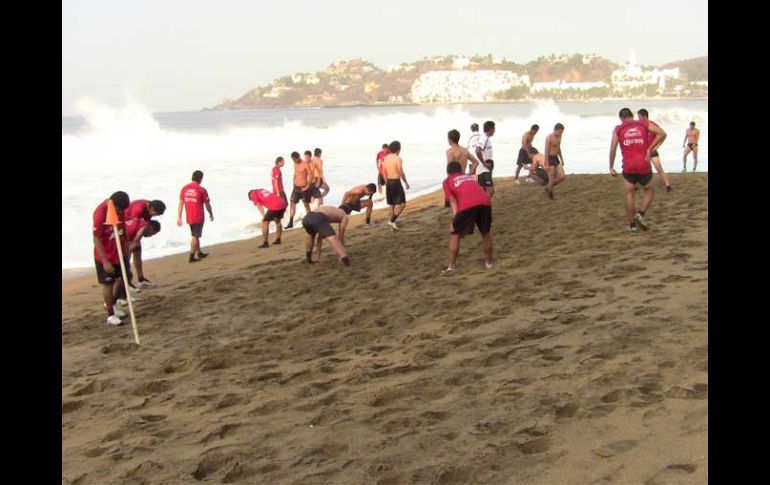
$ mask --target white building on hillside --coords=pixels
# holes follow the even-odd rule
[[[496,93],[518,86],[529,86],[529,76],[520,76],[511,71],[497,70],[479,70],[477,71],[433,71],[422,74],[413,84],[411,92],[413,102],[424,103],[480,102],[494,100]]]

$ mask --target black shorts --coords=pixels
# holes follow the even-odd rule
[[[351,211],[361,212],[361,201],[359,200],[353,203],[346,203],[346,205],[350,207]]]
[[[693,146],[697,146],[697,144],[691,143],[687,143],[687,145],[691,150],[695,147]]]
[[[624,179],[630,183],[635,184],[639,184],[644,187],[651,181],[653,176],[652,172],[645,174],[632,174],[624,172],[623,171],[622,175]]]
[[[202,231],[204,223],[202,222],[198,224],[190,224],[191,234],[193,237],[200,238],[202,237]]]
[[[99,284],[113,284],[117,279],[121,279],[122,277],[121,267],[119,262],[115,263],[112,263],[114,270],[112,273],[107,273],[104,269],[103,264],[95,259],[95,265]],[[132,276],[129,265],[127,265],[126,270],[128,279],[131,280]]]
[[[317,199],[322,197],[322,193],[320,189],[320,187],[316,187],[314,184],[308,191],[310,195],[312,197]]]
[[[406,203],[405,193],[400,179],[386,179],[386,197],[388,205],[397,205]]]
[[[478,183],[483,187],[493,187],[492,173],[490,172],[485,172],[478,175],[477,178]]]
[[[266,221],[266,222],[275,221],[281,221],[284,216],[284,215],[286,208],[284,208],[279,211],[275,211],[269,210],[266,213],[263,218],[263,222]]]
[[[335,233],[328,218],[325,214],[318,212],[309,212],[302,220],[302,226],[311,237],[315,237],[316,233],[320,235],[322,239],[335,235]]]
[[[561,163],[557,155],[550,155],[548,161],[550,166],[556,166],[560,164]]]
[[[385,185],[385,179],[381,173],[378,173],[378,185],[383,186],[381,185]]]
[[[535,171],[535,175],[536,175],[541,179],[543,180],[543,185],[547,185],[547,184],[549,180],[549,176],[547,172],[540,166],[539,165]]]
[[[659,154],[658,154],[657,150],[653,152],[652,152],[650,156],[651,160],[653,158],[659,158]]]
[[[291,196],[291,202],[295,204],[300,201],[310,203],[310,195],[309,190],[302,190],[300,187],[294,186]]]
[[[285,192],[283,191],[281,191],[279,195],[288,206],[288,200]]]
[[[484,205],[480,205],[466,209],[455,214],[453,221],[453,229],[452,234],[458,234],[462,236],[473,234],[474,225],[478,226],[479,230],[482,235],[489,233],[491,228],[492,216],[491,206]]]
[[[528,154],[523,148],[520,148],[518,155],[517,164],[518,166],[529,165],[531,162],[530,156]]]

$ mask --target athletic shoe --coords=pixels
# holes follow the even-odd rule
[[[364,225],[364,228],[372,228],[376,227],[376,224],[372,222],[371,222]]]
[[[146,279],[143,279],[139,281],[137,286],[142,289],[147,288],[151,288],[155,287],[155,284],[150,281]]]
[[[671,192],[672,190],[671,186],[669,184],[667,187],[666,185],[666,190],[667,192]]]
[[[394,231],[398,231],[399,229],[395,222],[390,221],[386,224]]]
[[[122,323],[121,319],[116,315],[112,315],[108,317],[107,316],[106,322],[108,325],[112,325],[117,326],[121,325]]]
[[[644,217],[638,211],[635,216],[635,220],[636,224],[640,228],[645,231],[649,230],[649,227]]]
[[[117,304],[118,304],[124,307],[128,305],[128,301],[124,299],[117,299]],[[136,303],[136,299],[132,297],[131,298],[131,303]]]
[[[273,245],[279,245],[281,244],[281,240],[280,239],[276,239],[273,243]]]
[[[293,228],[293,222],[290,223],[283,228],[285,229],[289,229]]]
[[[456,270],[456,268],[448,267],[443,270],[442,270],[440,274],[442,275],[446,275],[453,274]]]
[[[519,185],[520,185],[520,181],[518,180],[514,180],[514,184]]]
[[[200,254],[199,252],[199,259],[203,259],[207,257],[209,254],[210,253],[205,253],[201,252]]]
[[[257,247],[260,248],[269,248],[269,244],[265,242],[259,246]]]
[[[637,232],[638,230],[635,224],[633,223],[629,225],[628,230],[631,232]]]
[[[494,263],[492,262],[486,262],[485,260],[485,268],[488,269],[492,269],[494,267]]]
[[[114,315],[115,315],[119,318],[125,317],[126,313],[120,308],[118,304],[114,304],[116,305],[113,305],[113,309]],[[106,303],[103,305],[106,310],[107,308]]]

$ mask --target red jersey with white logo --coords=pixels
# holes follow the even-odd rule
[[[191,182],[183,187],[180,193],[180,199],[184,202],[187,222],[189,225],[204,223],[204,203],[210,201],[207,191],[198,182]]]
[[[480,205],[491,206],[490,200],[484,188],[479,184],[475,175],[452,174],[443,183],[443,187],[446,199],[455,198],[458,206],[458,212]]]
[[[383,175],[384,176],[383,166],[383,162],[388,153],[388,150],[384,149],[382,149],[377,155],[377,161],[378,169],[379,173]]]
[[[622,124],[615,127],[615,132],[617,136],[623,157],[623,172],[631,174],[645,175],[651,172],[651,166],[649,161],[645,159],[649,145],[649,133],[647,120],[634,120]]]
[[[268,210],[276,212],[280,211],[286,208],[287,204],[280,196],[263,189],[257,189],[252,191],[251,190],[249,197],[255,205],[259,204],[267,208]]]
[[[125,217],[127,220],[130,219],[141,218],[149,221],[151,218],[148,207],[149,201],[140,199],[132,201],[128,208],[125,212]]]
[[[272,170],[272,174],[273,192],[278,195],[284,191],[282,180],[282,173],[279,166],[275,165]]]
[[[105,255],[107,260],[114,265],[119,265],[120,261],[116,242],[115,240],[113,226],[104,224],[107,218],[108,204],[108,200],[104,200],[96,209],[93,214],[93,233],[100,241],[104,249]],[[124,220],[123,211],[117,210],[119,218],[121,222],[118,226],[119,233],[123,238],[123,246],[125,246],[124,226],[123,221]],[[94,246],[94,258],[101,264],[102,260]]]
[[[126,238],[129,242],[133,241],[140,230],[145,227],[149,224],[147,220],[140,218],[127,218],[125,221],[125,226]]]

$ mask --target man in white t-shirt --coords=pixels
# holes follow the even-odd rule
[[[478,146],[480,134],[479,133],[479,127],[477,123],[473,123],[470,128],[472,133],[469,139],[467,147],[469,152],[475,156],[476,152],[476,147]],[[475,172],[469,169],[467,173],[474,174]]]
[[[491,138],[495,132],[495,123],[491,120],[485,122],[483,126],[484,133],[480,135],[478,145],[474,150],[479,161],[476,173],[478,182],[485,190],[490,198],[494,195],[494,188],[492,178],[492,171],[494,167],[493,154]]]

